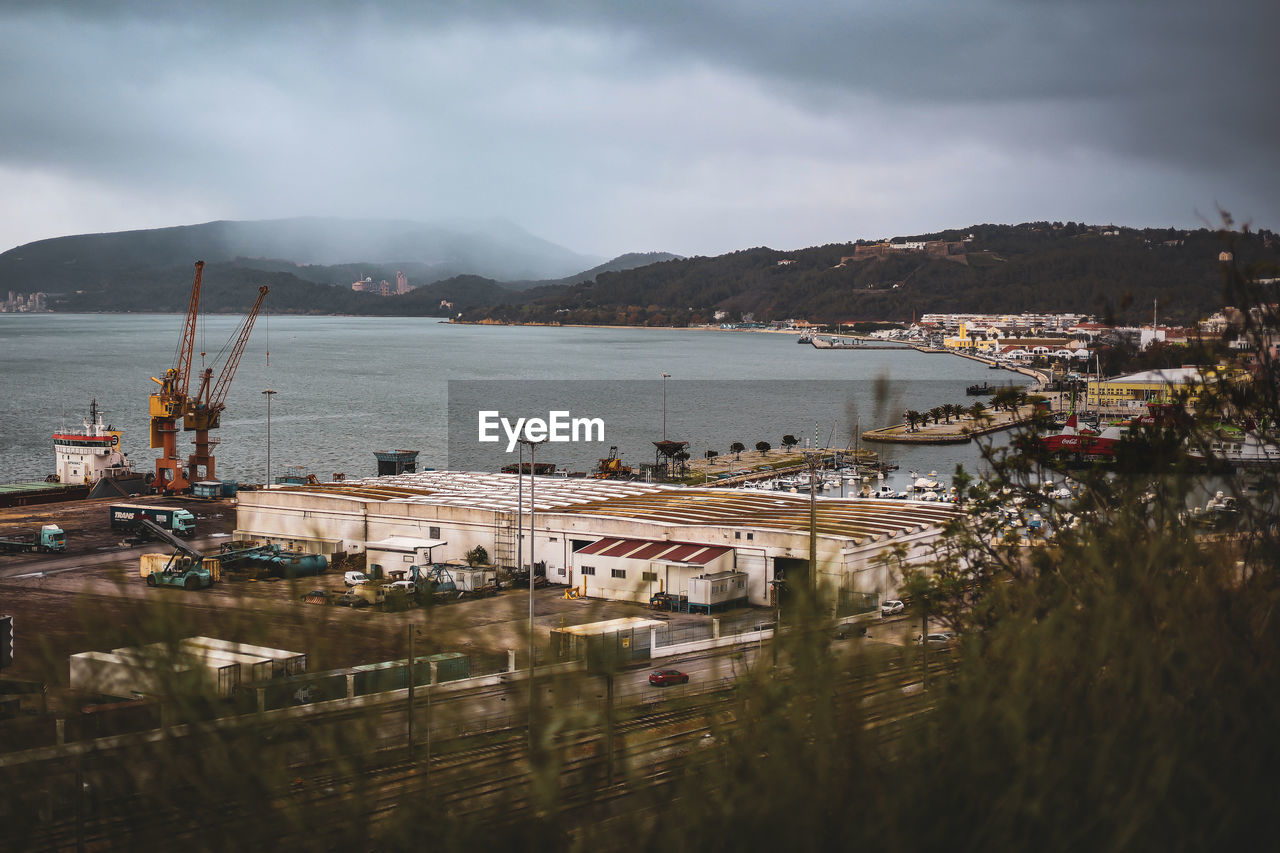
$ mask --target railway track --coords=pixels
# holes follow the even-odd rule
[[[252,827],[254,839],[297,843],[294,835],[311,820],[333,819],[338,832],[355,804],[371,839],[380,827],[391,827],[409,804],[427,802],[456,820],[521,821],[559,809],[589,808],[606,815],[625,809],[632,794],[670,784],[692,761],[715,751],[699,749],[708,734],[731,736],[741,725],[742,699],[729,692],[686,697],[689,705],[642,710],[613,724],[613,779],[604,724],[599,718],[580,717],[577,727],[546,735],[547,746],[530,762],[527,727],[520,725],[441,743],[429,757],[420,743],[416,760],[410,760],[405,743],[354,753],[315,756],[308,745],[269,795],[269,813],[282,818],[265,820],[262,805],[235,798],[215,804],[201,801],[207,794],[197,785],[176,785],[162,802],[141,794],[95,795],[92,809],[77,795],[85,779],[97,780],[94,762],[111,762],[109,754],[90,757],[82,777],[69,762],[49,762],[43,774],[49,795],[29,834],[13,837],[20,824],[0,823],[0,845],[30,850],[94,849],[164,839],[163,847],[201,846],[201,839],[227,826]],[[854,660],[830,685],[837,708],[857,711],[864,731],[881,747],[889,748],[933,708],[919,668],[901,649],[880,658]],[[948,654],[931,655],[930,678],[942,678],[952,665]],[[207,746],[183,746],[181,759],[199,768]],[[556,802],[547,803],[544,790],[556,790]],[[202,802],[193,813],[191,802]]]

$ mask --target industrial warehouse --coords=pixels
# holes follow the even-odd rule
[[[685,488],[633,482],[539,476],[531,486],[514,474],[430,471],[338,483],[284,487],[240,494],[236,535],[331,554],[365,554],[369,564],[387,571],[438,562],[461,561],[474,547],[482,546],[499,568],[535,565],[551,582],[568,586],[589,597],[648,603],[659,592],[686,598],[693,608],[735,603],[772,605],[775,581],[799,582],[810,574],[810,498],[788,493]],[[890,546],[904,546],[908,561],[925,558],[957,510],[936,503],[817,498],[813,507],[818,587],[830,597],[850,593],[894,597],[897,579],[883,555]]]

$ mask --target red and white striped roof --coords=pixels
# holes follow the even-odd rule
[[[731,551],[730,547],[666,541],[616,538],[604,538],[576,552],[582,555],[614,557],[648,561],[652,560],[699,565],[705,565]]]

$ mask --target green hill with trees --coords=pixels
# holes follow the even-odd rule
[[[441,231],[399,223],[359,223],[345,247],[318,246],[344,224],[326,220],[288,220],[264,223],[222,223],[41,241],[0,254],[0,291],[46,291],[53,311],[184,311],[194,259],[206,259],[202,304],[211,312],[243,312],[262,283],[271,287],[270,310],[279,313],[435,316],[471,321],[674,326],[738,320],[746,313],[761,321],[800,318],[823,323],[907,321],[929,312],[1068,312],[1094,315],[1104,323],[1148,320],[1157,301],[1161,320],[1189,323],[1225,305],[1219,270],[1225,235],[1215,230],[1139,229],[1054,222],[975,226],[878,242],[865,240],[784,251],[761,246],[716,256],[682,258],[666,253],[629,254],[573,274],[539,278],[502,274],[535,266],[548,270],[578,257],[551,250],[535,265],[530,259],[540,241],[526,234],[458,235],[453,243]],[[1264,271],[1280,266],[1280,240],[1273,232],[1231,233],[1234,259]],[[393,281],[402,270],[416,289],[402,296],[352,292],[352,281]],[[362,252],[385,252],[362,261],[315,262]],[[900,248],[907,243],[930,244],[926,251]]]
[[[942,241],[958,244],[956,254],[940,257],[921,252],[892,249],[876,254],[870,241],[786,251],[760,247],[719,256],[678,259],[596,276],[594,280],[494,308],[485,315],[495,320],[543,322],[669,325],[711,322],[721,310],[733,322],[746,312],[763,321],[798,317],[828,323],[874,320],[908,320],[925,312],[1071,312],[1097,315],[1100,320],[1133,321],[1150,317],[1155,300],[1159,301],[1161,318],[1189,322],[1223,305],[1218,257],[1225,244],[1216,230],[1137,229],[1042,222],[1011,226],[989,225],[903,238],[895,242]],[[1280,242],[1272,232],[1235,234],[1233,250],[1241,262],[1275,264],[1280,258]]]

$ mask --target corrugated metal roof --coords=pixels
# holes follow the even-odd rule
[[[728,527],[738,530],[762,529],[807,532],[809,528],[809,498],[784,494],[729,490],[666,489],[652,493],[620,497],[565,509],[567,513],[688,525]],[[862,541],[941,525],[956,517],[958,510],[952,505],[923,502],[819,498],[816,502],[816,527],[819,533]]]
[[[623,631],[665,626],[666,622],[640,617],[630,616],[615,619],[558,628],[553,628],[551,632],[580,636],[587,636],[614,633]]]
[[[604,538],[576,552],[583,555],[615,557],[647,561],[654,560],[704,565],[731,551],[730,547],[677,542],[611,538]]]
[[[482,507],[500,511],[514,512],[521,503],[527,510],[530,500],[530,476],[523,477],[523,500],[519,494],[520,478],[515,474],[433,471],[314,485],[286,486],[272,491],[332,495],[356,500],[422,503],[470,508]],[[540,476],[536,478],[534,493],[537,512],[554,511],[624,495],[654,492],[667,487],[634,482]]]
[[[694,489],[634,482],[552,477],[536,477],[536,512],[606,517],[676,525],[724,527],[742,531],[754,529],[807,532],[809,528],[809,496],[730,489]],[[517,491],[519,478],[514,474],[434,471],[328,484],[284,487],[265,493],[286,492],[326,495],[356,500],[412,504],[417,503],[515,513],[519,504],[529,509],[528,482],[524,484],[523,501]],[[817,529],[819,534],[852,539],[859,543],[945,524],[959,513],[953,505],[926,502],[820,498],[816,500]]]
[[[580,550],[578,553],[596,556],[625,556],[632,552],[642,548],[648,544],[643,540],[615,538],[606,538],[597,541]]]

